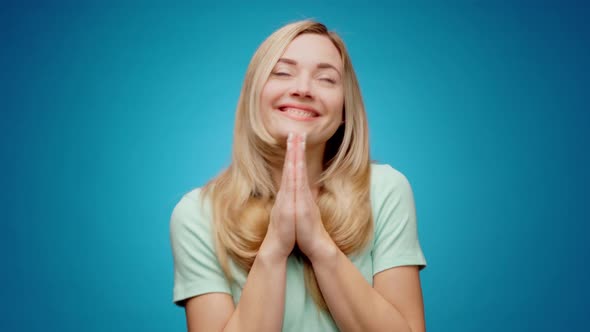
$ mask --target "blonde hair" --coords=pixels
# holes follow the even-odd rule
[[[330,31],[322,24],[308,19],[286,25],[273,33],[260,45],[249,64],[237,106],[232,158],[230,166],[214,179],[205,185],[202,192],[212,203],[217,256],[228,280],[233,283],[228,257],[247,273],[251,268],[268,228],[270,211],[279,187],[272,180],[272,167],[282,164],[285,151],[263,125],[259,115],[259,103],[261,91],[273,68],[291,41],[301,34],[311,33],[327,36],[341,53],[344,69],[343,87],[344,91],[344,122],[326,144],[323,171],[318,182],[320,189],[317,202],[325,228],[341,251],[347,255],[362,250],[372,237],[373,225],[370,201],[370,165],[367,121],[359,85],[344,43],[336,33]],[[327,309],[310,262],[302,253],[295,252],[303,261],[306,287],[320,309]]]

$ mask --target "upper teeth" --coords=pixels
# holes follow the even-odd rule
[[[300,109],[294,108],[284,108],[283,110],[286,112],[296,115],[304,117],[314,117],[315,115],[315,113],[309,111],[305,111]]]

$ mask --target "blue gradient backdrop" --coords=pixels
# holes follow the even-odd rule
[[[1,99],[0,128],[2,135],[0,331],[184,331],[184,312],[171,303],[173,280],[168,228],[170,212],[183,193],[205,182],[228,164],[235,107],[248,61],[261,41],[280,25],[302,18],[317,18],[344,36],[360,80],[370,122],[372,157],[402,170],[413,184],[418,212],[420,237],[429,265],[422,274],[428,331],[581,331],[587,321],[589,289],[588,207],[590,118],[588,111],[590,65],[588,7],[577,3],[474,2],[365,4],[339,1],[254,4],[170,4],[138,2],[70,2],[36,3],[28,1],[1,4]]]

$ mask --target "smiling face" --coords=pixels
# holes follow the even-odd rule
[[[307,132],[307,145],[317,145],[324,144],[336,131],[342,122],[344,101],[343,92],[343,65],[339,51],[329,38],[323,35],[307,33],[296,37],[289,45],[276,64],[263,88],[260,98],[260,104],[263,124],[271,135],[279,141],[284,141],[289,132],[298,133]]]

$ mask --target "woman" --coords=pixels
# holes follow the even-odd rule
[[[301,21],[284,26],[265,40],[256,52],[249,66],[237,108],[232,161],[230,166],[204,187],[188,192],[176,206],[171,218],[171,234],[175,271],[174,302],[186,308],[187,326],[191,331],[425,331],[419,271],[426,263],[418,240],[413,195],[409,183],[401,173],[386,165],[371,164],[369,157],[367,122],[359,87],[349,56],[341,39],[322,24],[311,21]]]

